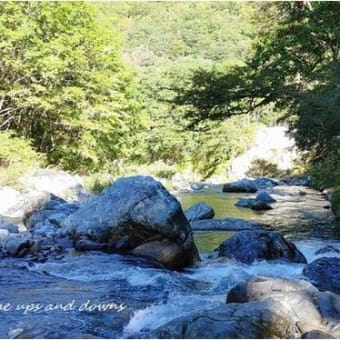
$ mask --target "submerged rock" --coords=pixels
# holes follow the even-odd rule
[[[305,266],[303,273],[313,284],[321,290],[325,291],[325,290],[340,294],[340,258],[330,257],[322,257]]]
[[[251,208],[254,203],[255,205],[256,200],[253,198],[240,198],[235,204],[235,206],[245,208]]]
[[[213,218],[215,214],[215,213],[212,207],[211,207],[207,204],[203,202],[198,202],[187,209],[184,213],[187,219],[190,223],[194,221],[209,219]]]
[[[129,252],[140,246],[154,241],[169,242],[177,246],[166,247],[166,252],[173,251],[174,263],[162,263],[163,254],[157,250],[160,256],[159,261],[167,268],[180,268],[191,265],[199,259],[198,252],[194,243],[191,228],[177,199],[170,194],[161,184],[150,177],[144,176],[135,176],[118,179],[98,196],[92,198],[86,202],[75,212],[65,219],[62,223],[62,234],[68,235],[75,240],[81,237],[85,237],[93,241],[104,244],[107,251],[112,252]],[[142,253],[146,256],[146,247],[150,257],[154,258],[146,245]],[[140,248],[135,253],[141,253]],[[167,255],[167,259],[172,257]]]
[[[307,262],[304,256],[296,247],[293,243],[286,240],[284,238],[280,233],[276,232],[263,231],[242,231],[235,234],[230,238],[224,241],[217,249],[219,257],[223,257],[245,263],[251,263],[257,260],[280,260],[290,262],[305,263]]]

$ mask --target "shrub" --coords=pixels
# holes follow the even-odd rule
[[[14,184],[19,176],[21,176],[31,168],[35,168],[43,165],[43,157],[32,148],[30,141],[17,137],[12,131],[2,131],[0,134],[0,183],[4,185]]]
[[[332,210],[334,214],[335,215],[337,220],[340,220],[340,185],[338,186],[337,186],[332,194],[331,204]]]

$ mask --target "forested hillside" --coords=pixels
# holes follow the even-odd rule
[[[101,2],[83,3],[2,2],[0,6],[0,140],[1,175],[4,181],[10,167],[15,176],[30,166],[53,165],[82,174],[88,174],[103,171],[114,173],[132,165],[139,166],[162,162],[164,173],[188,168],[206,178],[227,168],[229,161],[247,148],[258,126],[274,124],[279,120],[290,123],[300,148],[307,151],[306,164],[312,165],[312,173],[317,174],[323,169],[322,179],[317,178],[316,186],[334,185],[338,174],[340,124],[338,82],[340,30],[337,19],[340,9],[338,3],[322,2],[263,3],[211,2]]]

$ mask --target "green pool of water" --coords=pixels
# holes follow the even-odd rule
[[[257,214],[253,210],[245,208],[240,208],[235,206],[236,201],[240,198],[254,197],[254,195],[243,193],[222,193],[222,186],[212,187],[214,188],[205,189],[201,192],[192,192],[180,193],[176,195],[177,198],[180,202],[184,210],[196,203],[202,201],[213,207],[215,211],[215,218],[234,217],[245,219],[256,219]]]
[[[200,253],[206,253],[214,251],[223,241],[231,237],[234,233],[235,232],[215,231],[196,231],[198,232],[194,232],[194,237],[195,243]]]
[[[222,193],[222,186],[218,186],[212,188],[206,189],[202,192],[191,192],[181,193],[176,195],[184,210],[196,203],[202,201],[213,207],[215,211],[215,218],[234,217],[248,220],[249,219],[256,219],[257,213],[249,209],[236,207],[235,204],[239,198],[252,197],[254,196],[250,194],[240,193]],[[206,253],[211,252],[215,249],[226,239],[231,237],[235,232],[215,231],[201,231],[199,232],[194,232],[194,236],[195,242],[200,253]]]

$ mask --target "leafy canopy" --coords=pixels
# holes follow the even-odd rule
[[[38,151],[45,152],[50,163],[58,163],[70,170],[94,170],[108,166],[119,158],[133,157],[133,147],[137,142],[134,134],[145,122],[138,102],[134,97],[134,86],[130,72],[123,65],[120,59],[120,42],[114,29],[97,24],[94,6],[80,2],[54,2],[50,3],[36,2],[1,2],[0,7],[0,103],[0,129],[13,129],[23,136],[32,139],[33,144]]]

